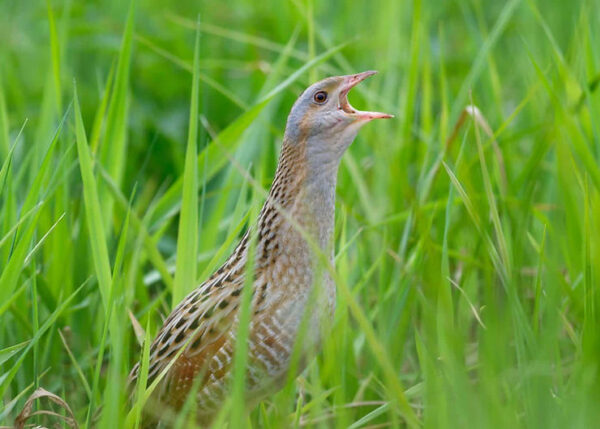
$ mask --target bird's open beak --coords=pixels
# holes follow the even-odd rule
[[[369,121],[375,119],[382,119],[393,118],[393,115],[379,112],[360,111],[353,108],[348,101],[347,96],[350,90],[359,83],[368,77],[377,73],[376,71],[366,71],[358,74],[345,76],[339,95],[339,103],[338,108],[344,111],[348,115],[352,117],[356,120],[362,120]]]

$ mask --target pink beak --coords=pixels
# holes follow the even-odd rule
[[[360,111],[353,108],[348,101],[347,96],[349,91],[360,82],[377,73],[376,71],[366,71],[358,74],[344,76],[344,80],[339,95],[339,104],[338,108],[342,110],[347,114],[355,118],[355,120],[364,120],[369,121],[375,119],[384,119],[393,118],[393,115],[379,112]]]

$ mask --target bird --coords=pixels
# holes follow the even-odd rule
[[[251,290],[251,314],[247,340],[247,370],[245,384],[247,404],[254,404],[281,388],[287,378],[293,351],[302,323],[307,323],[307,335],[302,336],[300,364],[294,367],[300,373],[319,348],[323,333],[333,320],[336,298],[336,287],[330,272],[325,269],[317,269],[319,253],[327,258],[331,267],[334,262],[334,221],[337,174],[342,157],[355,138],[360,128],[372,120],[394,117],[385,113],[356,110],[348,101],[348,91],[377,71],[366,71],[356,74],[328,77],[311,85],[297,98],[288,116],[275,175],[267,197],[255,223],[249,227],[232,253],[214,273],[181,301],[166,319],[150,347],[147,384],[161,377],[144,410],[146,422],[157,423],[166,410],[177,413],[192,391],[198,425],[208,426],[218,413],[230,392],[240,306],[250,253],[254,262]],[[130,383],[135,383],[140,371],[138,362],[130,373]],[[311,301],[311,296],[318,288],[317,299]],[[253,252],[249,252],[251,239],[255,243]]]

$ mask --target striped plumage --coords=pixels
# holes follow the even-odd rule
[[[179,356],[161,381],[151,400],[155,405],[151,408],[161,414],[164,408],[179,410],[196,381],[196,407],[199,423],[207,424],[219,409],[228,393],[229,376],[235,350],[238,312],[245,277],[249,240],[256,235],[254,278],[252,286],[252,315],[248,341],[249,353],[246,384],[249,402],[256,401],[275,389],[285,380],[298,329],[307,312],[308,334],[301,345],[304,354],[318,346],[323,319],[332,319],[335,305],[335,286],[326,269],[317,269],[317,259],[305,237],[309,236],[319,248],[333,259],[333,236],[336,176],[341,156],[353,139],[361,125],[371,119],[390,116],[374,112],[358,112],[348,104],[346,96],[350,88],[373,72],[367,72],[356,75],[328,78],[311,86],[299,97],[290,114],[274,181],[256,224],[244,236],[232,254],[214,274],[186,297],[170,314],[150,347],[149,385],[180,351]],[[137,364],[132,373],[132,381],[137,377],[139,369]],[[318,102],[322,96],[316,93],[327,93],[325,103]]]

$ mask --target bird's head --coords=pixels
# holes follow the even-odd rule
[[[306,144],[307,151],[330,158],[340,158],[344,151],[352,142],[360,128],[368,122],[374,119],[392,118],[392,115],[378,112],[362,111],[353,108],[348,101],[347,95],[351,89],[366,78],[376,73],[375,71],[366,71],[359,74],[330,77],[322,80],[310,86],[299,96],[292,109],[287,121],[285,137],[291,143]]]

